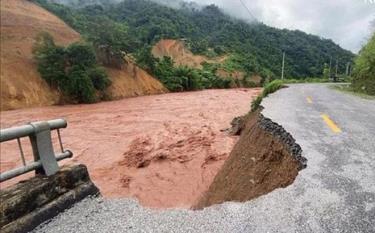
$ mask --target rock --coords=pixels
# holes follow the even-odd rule
[[[244,122],[245,122],[244,119],[246,117],[242,116],[239,116],[241,117],[237,117],[233,119],[231,123],[231,127],[229,131],[231,135],[239,136],[241,133],[245,125]]]

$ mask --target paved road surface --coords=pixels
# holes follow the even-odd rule
[[[309,85],[293,85],[270,96],[264,103],[264,114],[282,125],[293,135],[304,150],[304,155],[308,160],[308,167],[300,173],[294,184],[284,189],[279,189],[267,195],[246,203],[228,203],[208,208],[202,211],[175,210],[159,211],[142,208],[133,200],[115,200],[87,199],[37,230],[43,232],[375,232],[375,101],[363,99],[329,89],[326,85]]]

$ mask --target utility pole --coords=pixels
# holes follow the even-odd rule
[[[329,79],[332,79],[331,69],[332,67],[332,56],[330,56],[329,70]]]
[[[349,70],[350,62],[346,63],[346,68],[345,75],[348,76],[349,76]]]
[[[338,77],[338,57],[336,60],[336,70],[335,74],[334,79],[333,81],[336,82]]]
[[[283,80],[284,79],[284,75],[285,63],[285,52],[283,52],[282,67],[282,72],[281,79]]]

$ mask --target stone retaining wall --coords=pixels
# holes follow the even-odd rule
[[[41,223],[54,217],[66,209],[71,207],[75,203],[90,195],[99,195],[99,190],[91,181],[86,166],[82,165],[73,165],[71,166],[64,166],[57,174],[48,177],[44,176],[37,176],[19,183],[0,191],[0,228],[2,233],[19,232],[27,232],[33,229]]]

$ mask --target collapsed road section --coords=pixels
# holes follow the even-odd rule
[[[219,204],[228,201],[247,201],[272,191],[277,188],[283,188],[293,183],[300,170],[306,167],[306,158],[302,157],[302,150],[293,137],[281,126],[269,119],[264,117],[259,110],[234,121],[238,122],[234,126],[237,132],[241,132],[241,137],[223,166],[216,176],[209,188],[197,202],[193,208],[200,209],[215,204]]]

